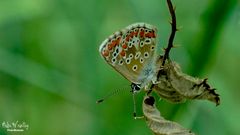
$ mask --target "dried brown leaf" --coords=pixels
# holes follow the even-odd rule
[[[161,116],[159,111],[155,106],[154,102],[155,102],[154,98],[151,96],[145,96],[143,103],[143,112],[146,119],[146,121],[148,126],[152,131],[155,135],[195,135],[190,130],[186,129],[179,124],[175,122],[170,121],[165,119]]]
[[[219,96],[215,91],[215,89],[211,88],[209,84],[207,83],[207,79],[203,79],[195,78],[182,72],[178,64],[174,62],[168,61],[162,69],[161,69],[159,78],[158,79],[158,84],[154,85],[153,89],[159,96],[169,101],[177,103],[183,102],[187,99],[205,99],[213,102],[217,105],[221,104],[220,103],[220,99]]]

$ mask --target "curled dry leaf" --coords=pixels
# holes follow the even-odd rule
[[[217,105],[221,104],[220,103],[220,99],[219,96],[215,91],[215,89],[211,88],[209,84],[207,83],[207,79],[198,79],[183,73],[182,72],[178,64],[174,62],[172,62],[168,60],[164,66],[160,71],[160,75],[158,79],[158,84],[154,85],[153,89],[162,98],[172,102],[177,103],[183,102],[187,99],[205,99],[213,102]]]
[[[148,126],[152,131],[155,135],[195,135],[190,130],[186,129],[179,124],[175,122],[169,121],[165,119],[161,116],[159,111],[155,106],[154,102],[155,102],[154,98],[151,96],[145,96],[144,100],[143,101],[143,112],[146,119],[147,124]]]

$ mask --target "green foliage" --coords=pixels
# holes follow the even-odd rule
[[[69,0],[51,1],[43,0],[39,1],[29,0],[1,0],[0,6],[0,125],[4,121],[25,121],[29,126],[29,130],[24,131],[24,135],[40,135],[44,134],[59,135],[63,134],[74,135],[124,135],[136,134],[140,135],[151,134],[144,121],[140,120],[134,120],[132,116],[132,95],[129,93],[117,95],[100,105],[95,104],[96,100],[111,91],[117,89],[130,89],[130,83],[117,73],[101,59],[98,50],[100,43],[110,34],[134,22],[146,22],[157,26],[159,30],[159,43],[161,47],[166,47],[171,27],[168,21],[170,17],[165,0],[158,0],[141,1],[133,0],[126,1],[88,0]],[[221,106],[215,107],[212,103],[205,101],[193,101],[183,104],[175,105],[162,100],[158,101],[158,107],[165,119],[176,121],[185,127],[200,135],[213,134],[223,135],[228,134],[235,135],[240,134],[239,123],[240,118],[238,106],[240,102],[239,78],[240,58],[239,52],[240,18],[240,8],[237,0],[230,0],[226,2],[222,0],[204,1],[194,0],[172,1],[177,8],[176,13],[178,26],[183,26],[176,35],[175,43],[181,46],[170,51],[170,57],[179,63],[184,71],[192,75],[198,75],[202,78],[208,77],[210,85],[216,88],[221,98]],[[141,114],[142,92],[137,97],[137,111]],[[1,127],[0,134],[12,134]]]

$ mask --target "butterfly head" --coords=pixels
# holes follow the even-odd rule
[[[135,93],[139,91],[140,91],[141,87],[141,85],[139,84],[132,83],[131,86],[131,90],[132,88],[131,92]]]

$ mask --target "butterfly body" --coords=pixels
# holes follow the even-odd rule
[[[99,51],[104,60],[127,79],[133,83],[140,85],[141,88],[150,82],[155,81],[157,69],[156,44],[157,28],[149,24],[143,23],[136,23],[126,27],[126,28],[115,33],[105,40],[102,43],[99,48]]]

